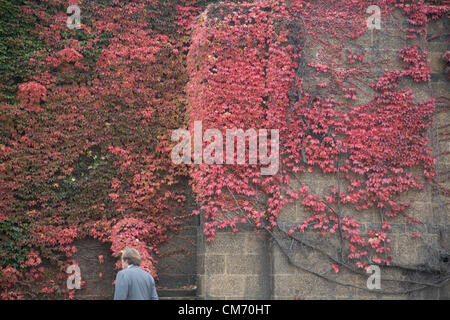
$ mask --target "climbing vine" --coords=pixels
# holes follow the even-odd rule
[[[0,102],[1,133],[0,144],[0,227],[3,232],[0,250],[0,297],[6,299],[65,296],[73,299],[75,291],[66,289],[66,266],[79,263],[72,258],[77,249],[72,242],[88,236],[110,243],[112,253],[116,258],[128,245],[137,248],[143,257],[142,267],[157,277],[158,248],[182,227],[184,218],[191,213],[185,212],[187,168],[173,164],[170,158],[170,131],[184,124],[184,106],[183,87],[187,78],[183,67],[184,57],[181,50],[184,39],[176,31],[177,13],[166,14],[156,1],[70,1],[81,9],[81,29],[70,29],[66,26],[68,1],[59,0],[25,1],[19,11],[29,24],[30,33],[45,45],[44,49],[34,51],[27,61],[29,72],[17,88],[17,103]],[[161,16],[169,25],[151,27]]]
[[[188,89],[190,124],[201,119],[204,129],[217,128],[225,133],[225,129],[278,129],[280,133],[280,168],[277,174],[265,177],[260,174],[261,165],[249,164],[248,157],[245,165],[192,165],[191,175],[205,221],[204,230],[208,240],[213,240],[217,230],[227,228],[237,231],[240,224],[250,224],[265,230],[281,245],[284,237],[312,247],[306,240],[309,230],[315,230],[325,237],[338,239],[335,253],[325,253],[337,274],[341,265],[355,272],[367,270],[371,264],[422,271],[418,266],[400,266],[391,254],[390,220],[403,215],[407,224],[424,224],[421,220],[407,215],[411,202],[398,200],[400,195],[412,189],[423,190],[426,182],[437,187],[435,163],[427,133],[430,127],[436,104],[435,97],[418,102],[411,89],[400,87],[401,79],[409,79],[420,84],[430,81],[430,68],[427,63],[427,53],[416,44],[406,46],[396,53],[402,67],[380,72],[375,63],[366,58],[371,52],[356,43],[367,31],[366,11],[370,1],[290,1],[285,3],[271,0],[252,3],[211,5],[196,21],[188,61],[189,82]],[[450,7],[418,1],[412,4],[401,1],[378,1],[385,22],[399,27],[409,39],[424,35],[428,23],[446,14]],[[278,219],[286,205],[298,201],[310,214],[306,220],[288,228],[278,225]],[[427,281],[409,283],[412,287],[386,292],[405,293],[445,283],[450,276],[438,266],[428,266],[430,272],[442,271],[440,278]],[[328,176],[334,181],[323,196],[309,189],[307,176],[315,172]],[[373,227],[363,232],[358,217],[352,216],[349,211],[363,215],[369,209],[378,210],[380,218],[379,227]],[[403,29],[392,16],[399,12],[406,15],[410,28]],[[372,97],[368,102],[360,103],[357,99],[361,93]],[[411,232],[411,238],[421,238],[420,232]],[[448,196],[448,190],[440,186],[441,193]],[[447,256],[449,251],[434,248]],[[422,168],[418,175],[415,168]]]
[[[340,244],[338,255],[328,255],[337,274],[341,266],[360,272],[370,264],[396,266],[390,252],[389,219],[399,216],[416,225],[422,222],[407,215],[408,202],[398,200],[398,196],[408,190],[424,188],[422,176],[443,194],[449,193],[438,184],[434,161],[426,134],[439,101],[432,98],[417,102],[412,91],[401,87],[402,78],[425,84],[430,78],[427,53],[415,44],[397,51],[402,67],[379,74],[376,63],[367,62],[368,52],[360,46],[346,46],[368,32],[365,11],[373,3],[367,0],[224,2],[197,0],[69,1],[43,0],[39,1],[16,1],[11,16],[0,16],[12,28],[0,30],[11,41],[11,33],[24,41],[0,48],[0,64],[12,65],[12,70],[2,70],[0,115],[0,299],[74,297],[74,291],[65,290],[66,267],[74,262],[75,240],[89,236],[111,244],[112,254],[117,257],[126,246],[136,247],[143,257],[143,267],[157,277],[159,246],[184,225],[186,215],[185,204],[189,178],[198,202],[208,240],[212,240],[217,230],[230,227],[236,232],[242,223],[249,223],[279,239],[286,237],[313,247],[301,236],[313,228],[325,237],[337,236]],[[192,125],[195,120],[202,120],[204,128],[278,129],[280,133],[280,169],[274,176],[260,176],[261,165],[175,165],[170,158],[172,130]],[[437,3],[378,0],[385,22],[395,25],[398,11],[407,16],[409,27],[397,25],[409,38],[425,37],[428,23],[447,14],[448,6]],[[283,230],[277,220],[284,207],[298,200],[311,215],[304,221]],[[323,197],[312,191],[302,178],[315,172],[334,177],[337,181]],[[363,213],[372,207],[380,211],[380,227],[362,232],[357,217],[350,217],[344,207]],[[66,24],[68,3],[81,7],[81,29],[69,29]],[[440,279],[419,281],[411,290],[441,283],[448,278],[448,273],[440,273]],[[374,96],[368,103],[356,103],[363,91]],[[13,16],[23,18],[23,27],[10,20]],[[424,175],[413,174],[412,167],[421,167]],[[421,238],[416,231],[411,237]],[[442,56],[448,62],[448,52]]]

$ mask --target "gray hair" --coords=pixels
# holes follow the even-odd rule
[[[122,259],[127,261],[129,263],[127,264],[139,266],[141,262],[141,257],[139,253],[136,249],[132,248],[129,248],[125,249],[122,255]]]

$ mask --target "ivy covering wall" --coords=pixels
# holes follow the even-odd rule
[[[4,299],[41,298],[73,298],[75,292],[65,289],[66,267],[74,262],[75,240],[92,237],[109,244],[114,258],[127,246],[137,247],[143,258],[143,267],[157,277],[158,248],[181,228],[190,215],[201,214],[206,218],[205,233],[211,241],[218,229],[229,228],[237,232],[240,224],[250,224],[269,233],[277,229],[277,218],[286,205],[298,199],[311,214],[308,219],[290,230],[290,235],[312,228],[324,236],[339,234],[346,260],[335,261],[335,271],[346,263],[363,270],[373,263],[385,266],[391,264],[389,218],[400,216],[412,223],[421,222],[404,214],[409,202],[398,200],[398,195],[410,189],[422,189],[426,180],[448,196],[448,191],[436,182],[435,162],[426,134],[439,101],[434,98],[418,101],[411,91],[398,85],[403,78],[426,84],[431,79],[426,50],[417,45],[408,45],[398,51],[400,66],[383,73],[373,70],[376,66],[366,61],[363,48],[348,49],[345,41],[357,39],[367,32],[367,0],[337,1],[283,1],[232,2],[171,0],[27,1],[0,0],[0,79],[0,297]],[[191,127],[195,120],[202,120],[205,128],[267,128],[280,130],[280,170],[274,176],[261,176],[259,165],[227,166],[191,166],[174,164],[170,158],[172,130]],[[378,2],[383,14],[396,24],[391,14],[395,8],[409,19],[408,26],[397,26],[410,38],[427,37],[426,24],[447,14],[450,7],[439,2],[382,0]],[[322,199],[299,180],[299,188],[292,188],[291,180],[314,171],[336,175],[341,182]],[[383,221],[382,227],[361,232],[358,221],[344,213],[343,206],[362,211],[372,208],[380,209]],[[66,24],[68,4],[80,5],[81,29],[69,29]],[[185,210],[186,192],[192,185],[199,207],[198,211]],[[368,103],[353,104],[360,90],[371,90],[373,97]],[[421,167],[420,177],[412,172],[412,167]]]

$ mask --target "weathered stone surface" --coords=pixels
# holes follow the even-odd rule
[[[260,274],[262,275],[251,276],[247,276],[245,282],[244,295],[244,299],[261,299],[265,300],[271,298],[271,292],[270,275]]]
[[[244,274],[253,275],[258,274],[262,272],[263,265],[265,261],[263,256],[259,255],[226,255],[226,274]]]
[[[284,253],[280,250],[278,246],[274,246],[272,253],[272,259],[273,269],[276,270],[277,274],[284,275],[293,275],[296,273],[296,269],[288,260],[288,259]]]
[[[216,275],[212,275],[207,277],[208,282],[206,285],[209,289],[209,294],[212,298],[227,297],[233,297],[244,296],[245,280],[246,279],[244,275],[230,275],[224,276]]]
[[[207,255],[204,260],[205,268],[205,273],[208,274],[224,274],[225,272],[225,256],[223,255]]]
[[[381,294],[380,292],[339,285],[293,266],[275,242],[266,233],[256,234],[248,231],[235,234],[220,231],[213,242],[205,244],[202,236],[198,237],[201,256],[205,264],[199,276],[199,289],[204,297],[225,299],[240,298],[250,299],[267,296],[277,299],[448,299],[450,284],[441,289],[430,289],[412,294]],[[426,250],[426,243],[449,247],[450,241],[449,213],[448,208],[439,203],[437,198],[423,178],[423,168],[415,167],[406,169],[419,177],[419,182],[425,185],[424,190],[411,190],[397,196],[394,200],[400,202],[411,202],[412,206],[405,211],[407,215],[422,220],[424,224],[407,224],[405,217],[399,216],[387,219],[392,228],[388,233],[391,239],[393,263],[403,264],[408,266],[425,263],[429,256]],[[445,66],[441,58],[443,53],[448,49],[448,44],[442,38],[436,38],[429,41],[417,39],[406,39],[403,33],[391,23],[387,23],[381,30],[368,31],[353,43],[346,44],[350,48],[362,48],[366,49],[365,62],[375,64],[377,76],[394,68],[402,69],[403,63],[398,56],[398,51],[406,45],[411,46],[418,43],[427,51],[432,71],[431,83],[417,83],[411,78],[402,79],[399,87],[413,90],[416,102],[426,100],[431,97],[449,96],[449,84],[442,72]],[[283,247],[289,249],[295,262],[327,277],[367,289],[367,280],[370,274],[355,274],[348,271],[342,266],[336,275],[332,268],[333,262],[312,249],[303,247],[288,238],[281,240]],[[298,180],[292,178],[291,185],[296,191],[302,185],[309,185],[309,191],[318,195],[319,199],[329,194],[329,186],[337,186],[336,176],[332,174],[323,174],[317,167],[313,172],[297,174]],[[350,206],[342,206],[342,212],[361,223],[360,230],[364,236],[369,229],[382,227],[379,208],[371,208],[359,212]],[[287,230],[309,217],[311,213],[303,208],[300,200],[285,206],[278,218],[280,228]],[[316,244],[323,244],[322,248],[327,252],[338,246],[337,237],[321,237],[313,231],[308,231],[301,235]],[[437,129],[450,124],[450,114],[441,108],[434,115],[433,129],[429,133],[430,138]],[[357,101],[344,101],[351,105],[367,103],[373,98],[373,91],[361,84],[367,92],[357,91]],[[406,279],[406,275],[400,269],[386,269],[381,277]],[[428,34],[438,33],[448,27],[448,21],[439,21],[431,23]],[[401,290],[405,285],[397,282],[382,281],[382,289]],[[441,170],[448,170],[446,166],[450,165],[450,155],[443,154],[438,159]],[[318,45],[312,45],[305,53],[307,62],[314,58],[319,49]],[[325,76],[315,79],[305,78],[305,85],[312,86],[322,81],[327,81]],[[450,143],[444,142],[437,144],[441,152],[450,151]],[[421,232],[421,238],[411,238],[411,234]],[[345,190],[347,181],[341,181],[341,190]],[[408,27],[404,19],[398,23],[403,27]],[[223,259],[225,266],[224,271],[218,261]],[[443,183],[450,189],[450,181]],[[317,87],[317,94],[322,92]],[[402,16],[397,12],[396,17]]]
[[[430,62],[429,65],[431,68],[431,72],[436,73],[443,73],[445,70],[446,64],[442,58],[443,53],[440,51],[436,52],[430,52],[428,53],[428,57]]]
[[[92,238],[87,238],[75,241],[73,245],[77,248],[77,252],[72,256],[78,263],[80,269],[82,281],[87,282],[85,287],[75,291],[75,298],[78,299],[101,300],[106,299],[112,299],[114,291],[113,281],[118,270],[114,270],[116,259],[111,256],[110,245],[101,242]],[[99,255],[103,255],[103,263],[100,263]]]
[[[217,233],[215,240],[206,243],[206,248],[207,252],[219,254],[245,254],[246,233]]]

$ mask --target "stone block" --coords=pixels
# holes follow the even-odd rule
[[[417,103],[428,100],[431,96],[428,85],[422,82],[418,83],[413,80],[412,78],[407,77],[402,79],[399,85],[400,90],[401,89],[408,89],[406,90],[412,89],[414,95],[414,99],[413,100]]]
[[[395,28],[383,28],[377,32],[373,34],[373,46],[377,48],[382,48],[394,50],[402,49],[406,43],[404,35],[402,32]]]
[[[197,294],[200,298],[205,299],[207,291],[206,282],[205,280],[206,276],[204,275],[199,274],[198,276],[197,274],[197,284],[196,282],[197,288]]]
[[[429,52],[428,55],[429,61],[429,65],[431,69],[431,72],[436,73],[441,73],[445,71],[446,65],[445,61],[442,59],[443,53],[444,52]]]
[[[263,300],[271,298],[271,290],[270,275],[266,274],[268,275],[248,276],[245,279],[245,299],[263,299]]]
[[[439,291],[439,299],[442,300],[450,300],[450,282],[447,282],[447,284],[440,288]]]
[[[437,289],[432,287],[424,289],[421,293],[421,298],[425,300],[435,300],[439,299],[439,289]]]
[[[373,98],[373,94],[369,91],[367,93],[365,92],[363,93],[359,91],[357,91],[356,101],[355,99],[354,104],[355,105],[365,105],[369,103]]]
[[[296,267],[291,264],[286,256],[279,248],[275,246],[273,249],[272,254],[272,272],[276,274],[285,274],[294,275],[296,271]]]
[[[281,275],[275,274],[273,277],[273,295],[276,297],[289,297],[294,298],[296,294],[296,290],[300,290],[299,289],[295,280],[295,276],[289,275]]]
[[[428,25],[427,32],[429,35],[430,36],[436,33],[440,34],[445,33],[446,29],[445,29],[446,27],[444,21],[444,19],[438,19],[440,20],[430,21]]]
[[[418,202],[418,201],[413,203],[413,205],[409,208],[404,211],[410,216],[418,219],[424,223],[432,223],[432,217],[433,211],[431,202]]]
[[[235,274],[256,275],[262,273],[264,266],[266,262],[263,256],[259,255],[228,255],[225,257],[226,263],[226,274]]]
[[[276,295],[278,296],[273,296],[273,299],[276,300],[296,300],[290,296],[286,296]]]
[[[334,282],[326,280],[322,278],[307,272],[303,272],[296,275],[296,283],[299,290],[299,294],[300,298],[305,297],[317,297],[321,299],[325,299],[327,297],[336,297],[336,285]]]
[[[205,269],[205,274],[209,275],[212,274],[224,274],[225,272],[225,256],[223,255],[205,255],[204,261]]]
[[[405,294],[381,294],[377,297],[382,300],[407,300],[408,298],[409,297]]]
[[[305,260],[299,253],[295,255],[294,260],[297,264],[303,266],[308,269],[321,274],[329,273],[332,269],[332,262],[327,259],[325,255],[316,250],[313,249]],[[305,272],[297,268],[297,274],[302,274]]]
[[[445,52],[445,51],[449,50],[449,45],[447,41],[441,41],[441,40],[436,38],[435,40],[429,41],[426,45],[426,50],[430,52],[442,52],[443,55]]]
[[[207,285],[209,288],[209,295],[214,298],[221,297],[229,297],[244,296],[245,276],[239,275],[212,275],[207,277],[207,281],[208,281]]]
[[[400,235],[397,240],[396,249],[395,255],[393,257],[393,261],[398,264],[411,265],[418,264],[422,262],[423,263],[422,258],[418,256],[418,249],[421,243],[420,239],[412,239],[410,235]]]
[[[295,201],[295,202],[287,204],[285,206],[280,214],[279,213],[278,221],[292,221],[292,222],[301,220],[300,219],[299,212],[299,207],[302,206],[300,202],[299,201]]]
[[[418,233],[418,232],[422,234],[426,232],[428,232],[427,227],[427,225],[425,224],[409,223],[411,224],[405,224],[405,232],[407,235],[411,235],[413,233]]]
[[[370,49],[373,45],[373,42],[374,32],[370,30],[368,30],[357,39],[356,39],[355,43],[359,45],[366,49]]]
[[[336,284],[336,298],[339,299],[352,299],[355,295],[356,289],[353,287]],[[354,274],[350,271],[349,271],[345,268],[341,268],[341,269],[337,275],[336,279],[340,282],[347,284],[352,284],[352,283],[354,279]]]
[[[217,233],[214,240],[210,241],[205,244],[205,252],[209,254],[244,254],[245,252],[246,233],[242,233],[220,232],[222,233]]]
[[[442,127],[450,123],[450,113],[448,112],[441,112],[437,113],[437,111],[434,115],[433,120],[434,134],[445,131],[445,128],[440,130],[436,128]],[[434,83],[431,85],[433,89],[433,96],[439,97],[440,96],[445,96],[444,92],[443,94],[443,90],[444,90],[440,84],[441,83]],[[445,144],[440,143],[441,149],[447,150],[450,149],[448,143],[443,143]],[[438,160],[442,161],[442,158]]]
[[[399,50],[382,47],[379,47],[376,49],[372,50],[372,59],[376,64],[374,67],[374,71],[382,73],[391,71],[394,69],[400,70],[404,67],[404,63],[399,59],[397,54]]]
[[[367,273],[367,274],[362,273],[364,274],[354,274],[352,275],[353,279],[352,284],[361,288],[354,288],[354,299],[370,300],[374,300],[377,299],[377,296],[380,292],[375,289],[369,290],[367,286],[367,282],[371,274]],[[381,283],[381,288],[383,288],[383,283]]]
[[[430,202],[431,200],[431,193],[429,192],[425,192],[429,190],[428,186],[428,190],[423,190],[411,189],[402,193],[394,199],[397,201],[402,202],[412,202],[413,206],[417,202]]]
[[[407,224],[393,223],[394,224],[390,224],[391,228],[391,233],[402,234],[406,232]]]
[[[370,223],[370,222],[379,221],[380,217],[378,208],[372,208],[374,207],[359,211],[353,210],[345,210],[345,215],[347,215],[353,218],[361,224]]]
[[[247,235],[245,245],[245,253],[248,254],[262,254],[267,253],[267,246],[268,236],[266,232],[262,231],[258,233],[256,232],[249,232]]]

